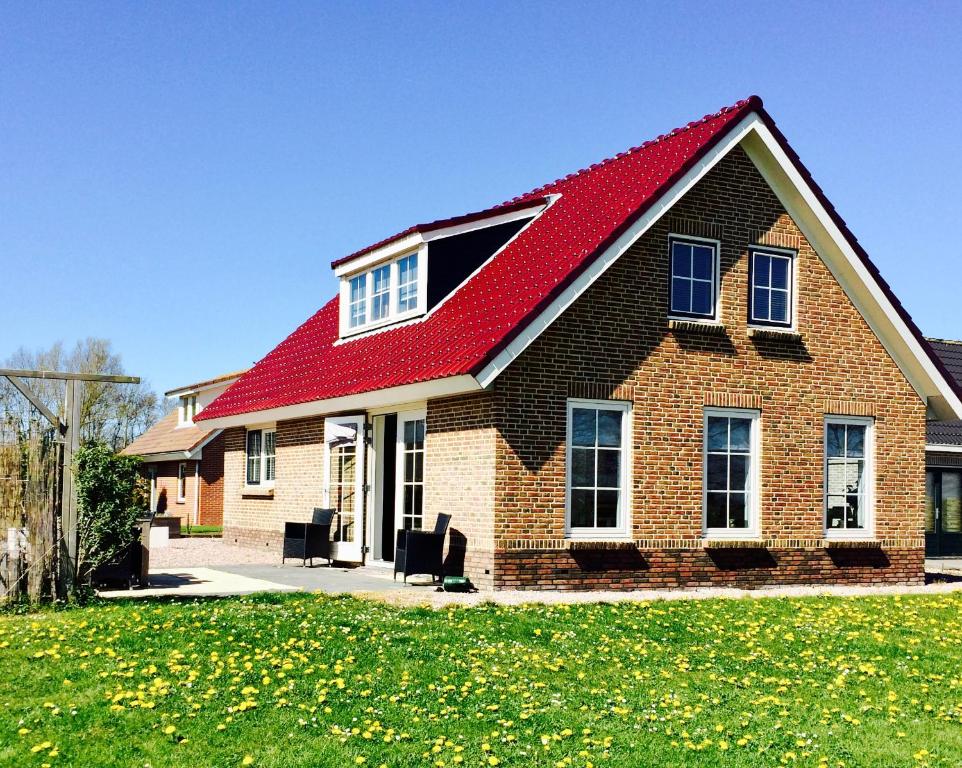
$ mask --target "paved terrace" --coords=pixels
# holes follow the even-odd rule
[[[393,580],[391,570],[372,566],[351,568],[328,567],[324,561],[315,559],[315,568],[306,568],[292,561],[282,566],[275,552],[228,545],[219,539],[172,539],[168,548],[151,551],[150,587],[131,590],[104,590],[103,597],[211,597],[250,594],[257,592],[318,592],[362,596],[400,605],[474,605],[487,601],[508,605],[528,603],[573,603],[725,598],[729,599],[829,595],[842,596],[904,594],[932,594],[962,590],[962,558],[938,558],[926,561],[926,570],[933,582],[923,586],[789,586],[746,590],[730,588],[699,588],[695,589],[575,592],[567,591],[509,591],[465,593],[444,593],[426,579],[409,578],[408,583]]]

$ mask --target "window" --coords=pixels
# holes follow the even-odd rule
[[[787,252],[752,250],[750,254],[751,262],[751,291],[749,299],[749,319],[751,324],[791,327],[793,321],[792,314],[793,265],[794,254]]]
[[[246,450],[246,485],[273,484],[275,479],[276,463],[275,451],[276,441],[276,432],[272,429],[252,429],[247,431]]]
[[[703,483],[704,529],[707,536],[733,537],[759,535],[757,506],[758,438],[758,412],[732,409],[706,409],[704,419],[704,460]]]
[[[426,420],[422,417],[416,418],[400,418],[399,451],[401,491],[401,528],[405,530],[412,529],[418,530],[423,528],[424,480],[424,444]]]
[[[825,418],[825,521],[826,535],[832,537],[871,536],[871,457],[872,419],[834,416]]]
[[[624,402],[577,400],[568,400],[567,476],[567,532],[573,536],[609,536],[628,535],[628,505],[627,492],[629,429],[629,404]]]
[[[388,316],[390,304],[390,265],[377,268],[372,271],[372,294],[371,317],[372,322],[383,320]]]
[[[718,260],[719,244],[715,241],[670,238],[670,314],[678,317],[715,320],[717,316],[718,271]]]
[[[185,462],[181,462],[178,466],[177,498],[178,503],[184,503],[186,499],[186,479],[187,466]]]
[[[416,308],[417,304],[418,254],[414,253],[398,261],[399,270],[398,293],[398,312],[402,313]]]
[[[366,320],[366,293],[367,273],[355,277],[350,280],[350,303],[349,307],[350,317],[350,327],[354,328],[365,324]]]
[[[180,397],[179,423],[183,425],[188,425],[193,423],[193,419],[197,412],[197,395],[186,395]]]
[[[415,251],[352,276],[342,278],[341,301],[342,311],[341,322],[342,332],[358,332],[408,318],[423,310],[425,296],[424,267],[420,252]]]

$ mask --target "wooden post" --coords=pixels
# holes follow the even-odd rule
[[[81,383],[76,380],[67,380],[65,405],[66,419],[66,428],[64,434],[63,459],[64,463],[63,478],[63,489],[61,513],[62,548],[63,556],[61,561],[62,589],[68,595],[72,592],[77,572],[78,526],[77,494],[74,461],[80,446]]]

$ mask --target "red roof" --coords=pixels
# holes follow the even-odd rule
[[[476,374],[657,199],[712,148],[746,113],[763,110],[761,100],[754,96],[630,150],[488,210],[493,214],[557,194],[552,204],[499,253],[424,320],[338,343],[338,297],[332,299],[202,412],[198,420],[234,415],[349,395],[462,374]],[[420,229],[415,227],[378,244],[386,243]]]

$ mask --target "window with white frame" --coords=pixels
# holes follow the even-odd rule
[[[423,257],[419,251],[414,251],[351,276],[342,278],[341,302],[343,310],[341,320],[343,333],[355,333],[413,317],[424,310],[426,288]]]
[[[274,483],[276,471],[276,431],[272,429],[248,429],[246,443],[246,484],[250,486]]]
[[[757,502],[758,448],[758,432],[759,412],[737,409],[712,409],[704,410],[704,462],[703,479],[704,507],[704,529],[707,536],[737,536],[756,535],[759,531]]]
[[[717,241],[673,237],[669,239],[670,255],[670,314],[677,317],[705,320],[717,320],[718,272],[718,261],[719,245]]]
[[[824,447],[825,465],[825,527],[827,536],[867,536],[872,534],[871,504],[872,462],[872,433],[873,421],[869,418],[830,416],[825,419]]]
[[[197,406],[197,395],[185,395],[180,397],[179,416],[179,423],[182,425],[189,425],[193,423],[193,419],[196,415],[198,411]]]
[[[792,326],[794,253],[786,251],[752,249],[750,253],[751,277],[751,284],[749,300],[749,316],[751,324],[788,327]]]
[[[582,400],[572,399],[567,402],[567,533],[573,536],[607,536],[626,535],[628,530],[628,498],[627,491],[630,408],[628,402]]]
[[[184,503],[186,499],[187,467],[186,462],[181,462],[178,466],[177,495],[177,499],[178,503]]]

